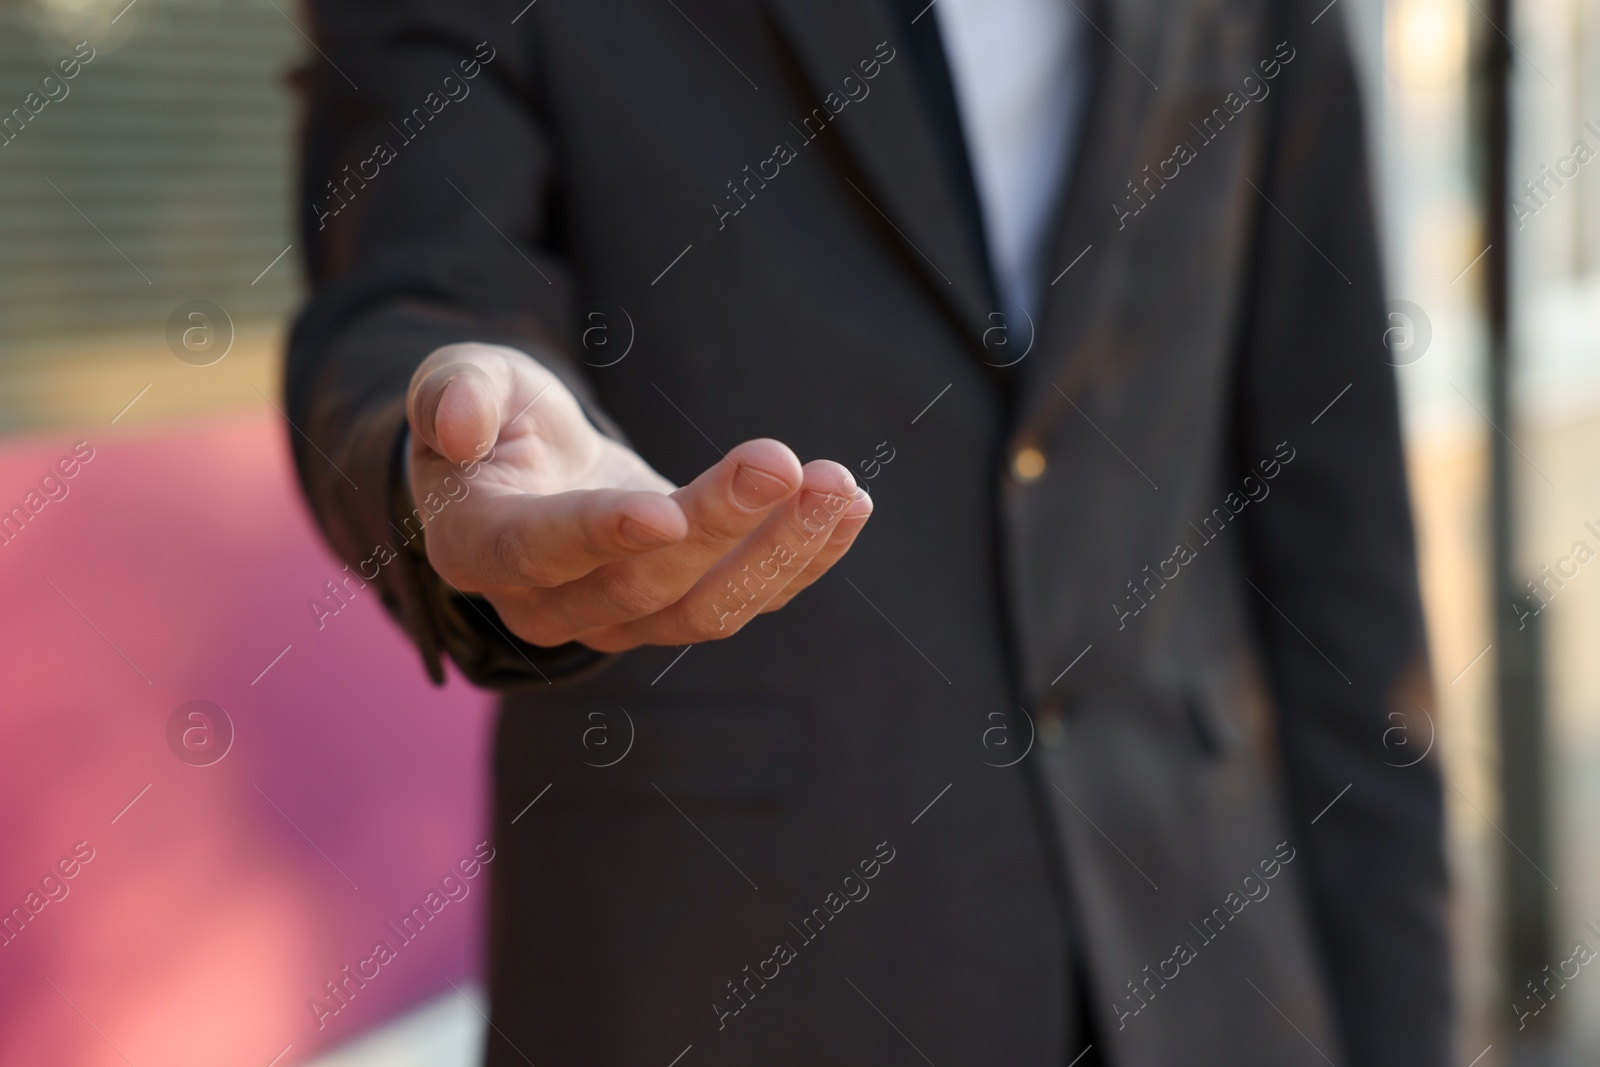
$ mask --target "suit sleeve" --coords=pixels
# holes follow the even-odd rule
[[[449,588],[427,564],[404,471],[405,391],[416,365],[441,344],[472,341],[511,345],[534,356],[565,380],[602,431],[621,436],[593,403],[573,347],[572,275],[553,248],[551,142],[537,115],[536,77],[529,37],[511,26],[516,11],[500,3],[409,0],[312,0],[311,8],[317,51],[298,79],[305,96],[299,237],[313,293],[291,335],[284,389],[296,467],[316,519],[335,550],[377,586],[384,603],[417,645],[432,680],[442,683],[445,654],[477,685],[508,687],[581,672],[602,657],[576,644],[544,650],[511,637],[487,602]]]
[[[1277,36],[1296,52],[1278,82],[1274,127],[1258,171],[1256,252],[1238,395],[1239,459],[1266,457],[1283,441],[1296,451],[1269,503],[1253,511],[1248,529],[1250,589],[1279,713],[1278,732],[1295,840],[1308,858],[1314,922],[1349,1063],[1426,1067],[1449,1062],[1452,1020],[1447,938],[1443,808],[1437,750],[1413,763],[1433,743],[1433,707],[1394,374],[1383,340],[1386,319],[1358,86],[1341,19],[1311,20],[1316,10],[1296,1]]]

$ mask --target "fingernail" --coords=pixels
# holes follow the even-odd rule
[[[670,536],[654,528],[638,522],[630,517],[624,516],[619,523],[618,534],[623,543],[630,547],[645,549],[659,547],[673,541]]]
[[[736,469],[732,485],[734,497],[744,507],[753,509],[768,506],[786,497],[792,490],[788,483],[774,475],[751,466],[740,465]]]
[[[858,491],[851,503],[844,513],[843,518],[850,519],[866,517],[872,513],[873,505],[870,495],[862,490]]]
[[[857,494],[859,486],[852,472],[839,463],[818,464],[820,479],[824,484],[830,482],[836,487],[830,495],[842,496],[846,500],[854,499]]]
[[[851,502],[850,498],[841,494],[812,490],[807,490],[802,495],[799,510],[799,517],[803,528],[810,534],[819,533],[846,511]]]

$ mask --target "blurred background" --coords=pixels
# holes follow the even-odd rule
[[[393,928],[482,842],[489,702],[456,679],[440,691],[427,686],[417,659],[317,539],[294,485],[277,398],[284,327],[303,289],[291,221],[295,67],[315,56],[294,0],[0,0],[0,521],[0,740],[0,947],[0,1064],[469,1064],[484,1035],[477,946],[484,878],[466,878],[410,941]],[[1331,9],[1355,38],[1366,92],[1391,295],[1391,347],[1403,393],[1440,711],[1434,721],[1404,723],[1391,744],[1397,765],[1436,745],[1447,766],[1464,1065],[1600,1063],[1600,967],[1579,966],[1578,944],[1600,951],[1600,565],[1600,296],[1600,104],[1600,0],[1530,0],[1508,14],[1487,0],[1343,0]],[[1505,389],[1494,390],[1493,271],[1509,261]],[[1500,154],[1493,139],[1494,55],[1509,58],[1510,142]],[[1485,177],[1494,158],[1506,159],[1508,238],[1497,245]],[[1497,582],[1492,516],[1496,502],[1513,520]],[[370,960],[380,939],[398,947],[373,979]]]

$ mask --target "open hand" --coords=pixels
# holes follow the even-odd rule
[[[678,645],[727,638],[763,612],[777,610],[822,575],[848,551],[873,509],[845,466],[823,459],[802,465],[791,450],[776,440],[758,439],[740,444],[684,488],[676,488],[633,451],[593,428],[572,393],[546,367],[514,348],[472,343],[438,348],[418,367],[409,386],[410,482],[415,500],[444,495],[445,478],[453,476],[450,502],[432,516],[424,508],[427,556],[436,572],[460,591],[485,596],[513,634],[545,648],[573,641],[607,653],[647,644]],[[484,458],[459,497],[463,466]]]

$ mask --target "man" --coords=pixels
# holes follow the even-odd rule
[[[304,234],[316,294],[294,331],[287,383],[299,468],[319,520],[343,556],[380,561],[376,581],[438,682],[446,655],[475,683],[507,691],[496,744],[490,1063],[770,1063],[1432,1065],[1450,1062],[1440,786],[1434,762],[1392,767],[1385,732],[1422,722],[1429,681],[1356,88],[1339,20],[1300,0],[1107,0],[1098,6],[874,0],[628,0],[602,4],[330,0],[313,5],[320,52],[309,79]]]

